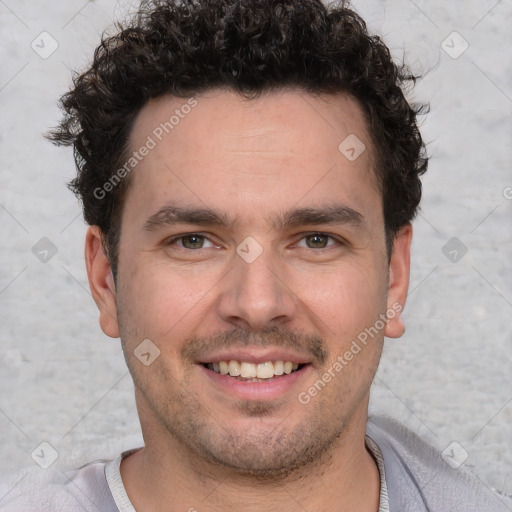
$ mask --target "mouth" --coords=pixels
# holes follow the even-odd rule
[[[221,361],[202,364],[206,369],[221,375],[229,377],[235,380],[246,382],[271,382],[300,371],[307,366],[309,366],[309,363],[299,363],[290,361],[272,360],[260,363],[254,363],[246,361],[230,360],[221,360]]]
[[[207,384],[204,390],[209,393],[212,400],[224,400],[224,397],[230,397],[236,400],[253,401],[292,401],[294,395],[303,389],[307,388],[317,370],[315,362],[308,353],[293,352],[275,347],[265,347],[252,346],[248,347],[234,347],[228,350],[220,350],[216,353],[202,354],[196,366],[200,371],[198,375],[200,379],[206,379]]]

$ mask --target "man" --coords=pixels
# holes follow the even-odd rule
[[[380,359],[384,336],[399,337],[405,332],[401,316],[407,296],[412,221],[422,193],[419,178],[428,166],[416,120],[419,109],[407,103],[401,87],[413,78],[392,62],[386,45],[368,34],[363,21],[345,6],[326,6],[319,1],[202,1],[146,3],[138,17],[97,49],[92,66],[75,80],[74,88],[62,99],[66,117],[52,136],[55,142],[74,147],[79,176],[70,185],[82,200],[88,229],[85,252],[90,288],[100,311],[100,325],[107,336],[120,337],[133,380],[145,446],[122,454],[113,461],[89,464],[79,470],[17,485],[1,510],[201,511],[502,511],[510,508],[487,488],[461,471],[454,472],[435,451],[405,429],[389,420],[368,420],[369,390]]]

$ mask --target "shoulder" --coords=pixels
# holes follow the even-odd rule
[[[383,458],[391,512],[395,510],[410,510],[438,512],[448,511],[453,512],[505,512],[512,510],[512,500],[497,494],[461,466],[454,468],[457,464],[449,465],[443,458],[440,452],[404,426],[391,419],[373,417],[368,420],[367,434],[380,448]]]
[[[33,469],[28,470],[4,477],[0,480],[0,512],[35,512],[63,510],[67,512],[82,511],[90,512],[101,510],[105,512],[117,512],[117,508],[114,503],[105,478],[105,461],[99,461],[90,463],[78,469],[69,471]]]

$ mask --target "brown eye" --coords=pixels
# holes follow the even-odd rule
[[[318,233],[310,235],[305,237],[307,247],[310,248],[316,249],[320,248],[324,248],[328,246],[328,241],[330,237],[323,234]]]
[[[212,243],[206,236],[196,233],[192,233],[184,235],[177,236],[168,240],[167,245],[177,245],[178,247],[182,247],[186,249],[202,249],[204,248],[213,247]],[[206,244],[210,244],[209,246]]]
[[[190,249],[197,249],[202,248],[202,247],[204,243],[204,237],[200,235],[192,234],[193,235],[188,235],[181,238],[183,247]]]

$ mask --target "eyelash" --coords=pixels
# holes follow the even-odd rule
[[[187,237],[191,237],[195,236],[203,238],[209,241],[215,245],[205,234],[198,232],[193,232],[175,236],[170,238],[165,241],[165,245],[169,246],[174,245],[178,241],[183,239]],[[344,241],[341,239],[327,233],[319,232],[310,232],[305,234],[300,238],[299,242],[309,237],[317,235],[322,237],[326,237],[331,240],[335,242],[339,245],[344,245]],[[315,250],[327,249],[334,244],[328,244],[326,247],[318,248],[317,249],[305,247],[305,248]],[[192,251],[196,250],[203,249],[202,247],[198,249],[191,249],[181,246],[182,249]]]
[[[174,245],[176,241],[181,240],[187,237],[191,237],[195,236],[205,238],[203,239],[209,240],[213,245],[213,242],[205,235],[201,233],[195,232],[190,232],[192,233],[188,233],[181,235],[175,236],[170,238],[165,241],[165,245]],[[184,247],[182,247],[183,249],[188,250],[194,250],[192,249],[188,249]]]

